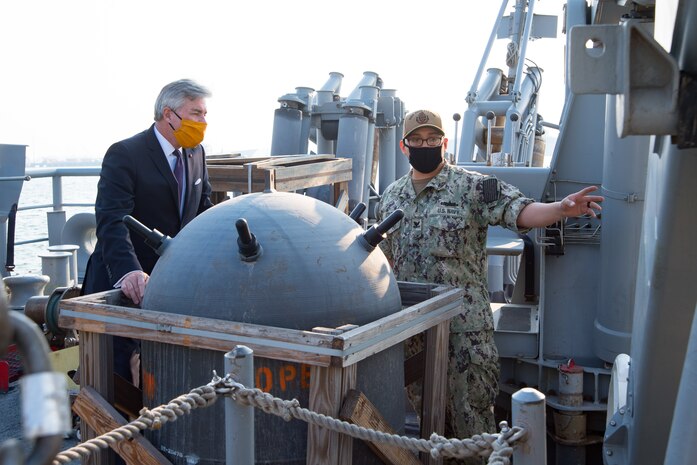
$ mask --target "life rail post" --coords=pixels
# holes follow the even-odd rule
[[[542,393],[532,388],[523,388],[512,395],[512,424],[526,429],[527,439],[521,447],[514,448],[513,461],[516,465],[546,465],[546,440],[545,397]]]
[[[250,405],[246,406],[240,405],[230,397],[225,397],[226,464],[227,465],[254,465],[255,455],[254,418],[254,407]],[[245,386],[254,386],[253,350],[243,345],[238,345],[231,351],[225,354],[225,374],[235,373],[238,381]]]

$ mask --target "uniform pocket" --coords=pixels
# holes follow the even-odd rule
[[[443,216],[427,226],[428,235],[427,243],[431,244],[430,252],[431,256],[447,258],[457,258],[461,257],[463,247],[465,243],[465,222],[463,218],[448,216]]]

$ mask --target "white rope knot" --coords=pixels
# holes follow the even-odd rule
[[[527,439],[527,431],[521,427],[516,426],[511,428],[512,434],[508,439],[509,444],[510,443],[523,442]]]
[[[489,457],[489,460],[487,461],[487,465],[510,465],[510,458],[513,453],[513,449],[505,440],[501,440],[501,438],[499,438],[492,442],[493,451]]]
[[[300,407],[300,402],[296,399],[291,399],[290,401],[282,402],[278,406],[278,410],[282,418],[287,422],[288,422],[294,418],[291,412],[292,409],[296,409]]]
[[[499,425],[502,432],[493,436],[496,438],[491,443],[493,450],[487,462],[487,465],[510,465],[513,452],[513,445],[515,442],[524,438],[526,433],[521,427],[514,427],[510,428],[506,422],[502,421]]]
[[[430,454],[432,458],[437,459],[441,456],[441,451],[445,449],[449,446],[452,448],[452,444],[446,438],[435,433],[430,436],[429,441],[432,446],[430,450]]]
[[[231,395],[233,399],[238,403],[243,406],[256,406],[255,402],[253,402],[253,397],[255,393],[252,391],[245,389],[240,390],[235,390],[231,391]]]
[[[144,429],[149,428],[155,430],[160,429],[162,425],[159,412],[155,412],[145,407],[139,411],[139,418],[135,421],[140,421],[145,427],[139,429]]]

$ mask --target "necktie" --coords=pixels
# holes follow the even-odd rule
[[[182,200],[182,194],[184,183],[184,169],[181,151],[177,149],[172,153],[176,157],[176,161],[173,173],[178,185],[178,197],[180,205]]]

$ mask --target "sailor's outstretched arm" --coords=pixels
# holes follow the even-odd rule
[[[599,195],[588,195],[597,190],[598,186],[589,186],[576,193],[569,195],[559,202],[547,203],[543,203],[535,202],[528,205],[521,211],[517,219],[517,225],[521,228],[543,227],[554,223],[566,217],[575,217],[588,214],[593,217],[597,216],[595,210],[602,211],[602,207],[598,204],[605,199]]]

